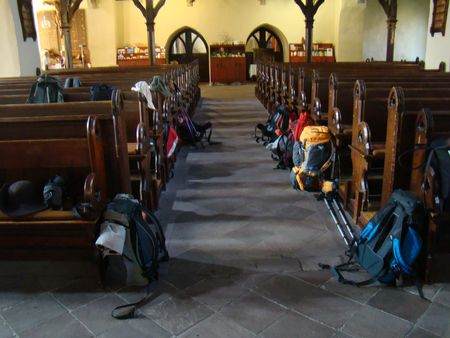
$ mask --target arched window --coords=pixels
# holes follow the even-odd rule
[[[255,53],[255,50],[261,50],[265,51],[264,55],[272,55],[272,58],[276,61],[283,62],[283,47],[280,39],[278,35],[268,27],[262,26],[257,28],[248,36],[246,46],[246,51]]]
[[[200,81],[205,82],[209,81],[208,47],[205,40],[201,34],[190,28],[186,28],[179,31],[171,40],[169,44],[169,62],[175,61],[181,64],[189,63],[197,59],[199,60]]]

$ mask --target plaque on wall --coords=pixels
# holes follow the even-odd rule
[[[33,11],[32,0],[17,0],[19,15],[23,36],[24,42],[29,37],[36,41],[37,36],[35,27],[34,22]]]
[[[447,20],[448,4],[449,0],[433,0],[433,6],[432,21],[431,25],[430,30],[431,35],[434,36],[434,33],[442,33],[443,37],[445,35],[446,21]]]

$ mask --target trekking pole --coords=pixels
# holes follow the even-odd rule
[[[340,204],[336,199],[336,197],[333,197],[333,203],[335,207],[338,211],[340,217],[344,224],[346,228],[348,233],[353,241],[355,240],[355,234],[354,230],[350,224],[346,216],[344,210],[343,212],[342,207]]]
[[[331,205],[329,199],[327,196],[323,196],[323,199],[326,206],[341,236],[347,246],[350,247],[350,243],[344,231],[343,230],[335,210],[332,204]]]

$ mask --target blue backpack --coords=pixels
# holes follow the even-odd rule
[[[64,85],[64,88],[77,88],[81,86],[81,82],[79,78],[76,77],[72,78],[68,77],[70,78],[66,78]]]
[[[349,252],[350,259],[345,263],[334,267],[333,271],[341,283],[359,286],[367,285],[378,281],[382,283],[394,284],[399,277],[409,277],[414,280],[421,296],[423,295],[417,276],[415,266],[416,260],[421,253],[422,243],[421,235],[425,222],[425,215],[423,206],[419,199],[411,192],[396,189],[393,193],[386,206],[382,209],[371,219],[358,238],[353,242]],[[346,270],[346,266],[357,263],[367,271],[371,278],[360,282],[345,279],[341,272]]]

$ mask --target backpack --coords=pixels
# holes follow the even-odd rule
[[[421,251],[422,245],[421,234],[424,228],[425,220],[424,208],[419,199],[412,192],[400,190],[394,191],[385,207],[379,211],[369,222],[356,240],[352,244],[350,250],[350,259],[345,263],[332,268],[340,283],[362,286],[377,282],[393,284],[400,276],[409,276],[414,278],[420,294],[423,298],[422,290],[417,280],[414,264]],[[345,271],[345,266],[354,264],[353,260],[366,270],[371,278],[364,281],[357,282],[343,278],[341,271]]]
[[[63,88],[59,80],[53,77],[45,75],[41,75],[37,79],[32,86],[27,102],[32,104],[39,103],[47,103],[64,102]]]
[[[278,136],[274,142],[267,144],[266,148],[270,149],[272,153],[272,159],[278,162],[276,169],[285,169],[293,167],[293,158],[292,160],[294,142],[294,138],[292,130],[289,130],[288,132],[282,135]]]
[[[277,136],[287,131],[289,124],[289,111],[285,106],[280,104],[275,111],[269,118],[265,125],[261,124],[257,124],[255,128],[255,137],[257,144],[261,139],[265,145],[276,140]]]
[[[79,78],[75,77],[76,78],[66,78],[64,85],[64,88],[77,88],[81,86],[81,82]]]
[[[206,135],[207,142],[211,145],[212,123],[208,122],[202,125],[195,123],[186,112],[180,111],[177,115],[176,121],[177,123],[177,133],[183,142],[197,147],[197,143],[200,143],[203,147],[203,139]],[[208,129],[210,131],[207,133]]]
[[[450,150],[448,140],[444,139],[437,139],[430,143],[430,149],[424,170],[426,174],[430,167],[431,167],[436,175],[439,186],[437,193],[433,199],[433,204],[435,204],[436,208],[439,212],[450,212]],[[425,180],[422,185],[423,192],[426,193],[431,188],[425,174]],[[423,201],[427,201],[426,197]],[[426,206],[427,208],[432,206]]]
[[[294,189],[300,188],[298,189],[305,191],[320,191],[322,184],[326,178],[328,170],[334,160],[334,155],[335,153],[331,135],[327,127],[323,126],[305,126],[300,137],[300,153],[299,155],[301,164],[292,168],[293,174],[295,174],[295,184]]]
[[[301,112],[299,117],[296,122],[294,129],[294,139],[295,141],[299,140],[304,128],[309,125],[313,125],[313,122],[310,117],[308,112],[306,111],[302,111],[304,112]]]
[[[91,87],[90,91],[91,97],[91,101],[100,101],[111,100],[113,90],[116,89],[105,84],[95,84]]]
[[[158,269],[160,261],[167,261],[169,257],[165,242],[165,237],[160,224],[155,215],[132,196],[127,194],[118,194],[107,206],[104,216],[104,221],[101,226],[102,231],[95,244],[102,248],[103,256],[109,257],[108,261],[111,271],[117,270],[121,272],[121,276],[125,281],[127,285],[147,285],[147,295],[138,302],[117,307],[112,312],[112,317],[119,319],[132,318],[137,307],[143,304],[148,299],[150,292],[150,282],[158,280]],[[123,314],[117,314],[117,310],[121,310],[130,307],[130,311]],[[111,255],[112,250],[122,255]]]

